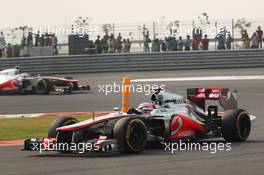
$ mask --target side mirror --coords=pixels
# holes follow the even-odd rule
[[[113,108],[114,111],[120,111],[122,110],[118,107]]]
[[[152,108],[145,108],[145,106],[142,110],[144,111],[142,112],[152,111],[154,109]]]

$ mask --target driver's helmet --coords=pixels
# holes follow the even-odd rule
[[[137,110],[138,110],[144,113],[145,114],[149,114],[152,110],[156,108],[154,104],[150,103],[142,103],[138,106]],[[146,109],[148,110],[143,110]]]
[[[20,74],[20,69],[21,71],[20,66],[15,66],[16,71],[17,69],[16,74]]]

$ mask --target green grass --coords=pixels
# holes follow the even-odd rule
[[[45,117],[31,118],[24,118],[4,119],[0,119],[0,141],[17,140],[25,139],[28,138],[43,137],[47,137],[48,130],[49,126],[57,117],[47,117],[43,116]],[[91,116],[89,115],[84,115],[82,116],[76,116],[75,118],[81,121],[91,118]]]

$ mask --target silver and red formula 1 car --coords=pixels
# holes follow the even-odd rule
[[[23,94],[27,93],[36,94],[48,94],[51,92],[66,93],[70,93],[73,91],[90,90],[90,89],[89,85],[82,86],[78,85],[79,80],[74,79],[70,77],[63,78],[46,76],[35,75],[31,75],[27,73],[20,73],[20,71],[19,66],[15,68],[7,69],[0,71],[0,93],[3,94]]]
[[[24,150],[36,151],[40,149],[46,151],[50,150],[62,152],[74,152],[77,150],[69,150],[70,146],[80,144],[85,145],[89,145],[85,151],[109,152],[116,151],[135,153],[143,151],[148,143],[172,142],[183,141],[194,141],[212,138],[223,138],[229,142],[242,142],[247,140],[251,130],[251,123],[256,117],[250,114],[245,110],[238,108],[237,101],[237,92],[229,89],[221,88],[192,88],[187,90],[187,99],[179,95],[159,90],[151,95],[151,102],[140,104],[138,108],[131,108],[128,113],[121,112],[117,112],[80,122],[72,117],[65,117],[59,118],[52,123],[49,129],[48,138],[34,138],[25,140],[24,145]],[[220,104],[207,105],[211,100],[218,101]],[[224,112],[219,112],[220,106]]]

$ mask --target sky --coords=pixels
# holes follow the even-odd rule
[[[1,4],[0,14],[1,18],[0,28],[5,28],[16,27],[24,25],[35,26],[33,25],[42,26],[47,24],[52,25],[70,25],[79,16],[93,18],[92,23],[133,23],[140,22],[157,21],[165,17],[166,20],[192,20],[200,16],[202,12],[207,12],[211,19],[249,18],[264,18],[263,8],[264,4],[264,0],[179,0],[100,0],[75,0],[71,1],[67,0],[0,0]]]

